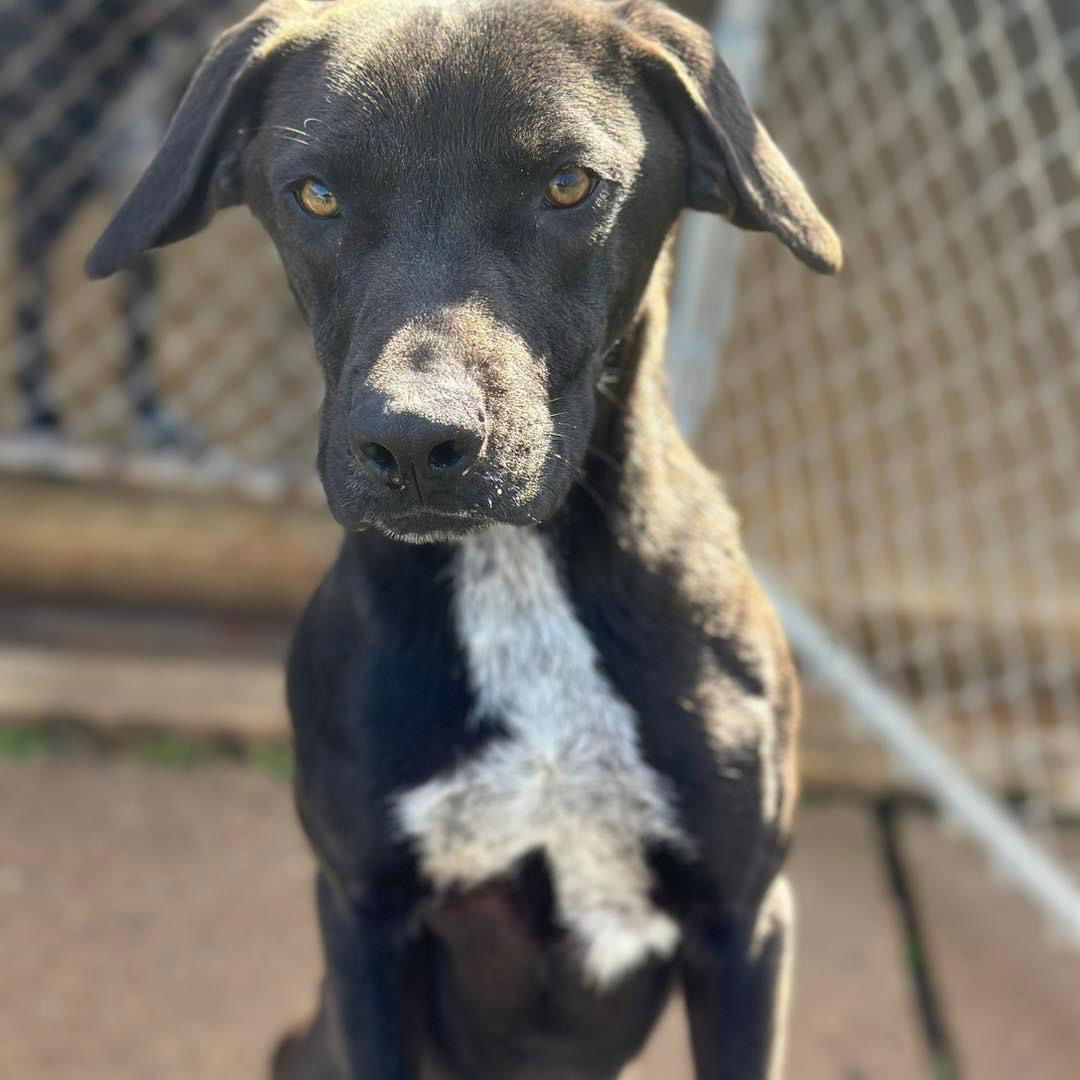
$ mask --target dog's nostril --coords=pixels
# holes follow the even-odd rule
[[[386,447],[374,442],[367,442],[360,447],[360,453],[381,473],[388,474],[397,469],[397,462],[395,457]]]
[[[357,450],[367,466],[390,486],[393,486],[395,481],[399,479],[399,469],[397,459],[391,451],[380,444],[373,442],[367,442],[360,445]]]
[[[460,464],[465,456],[465,451],[456,441],[444,441],[432,448],[428,455],[428,467],[434,472],[442,472],[451,469]]]
[[[418,496],[424,500],[428,489],[446,489],[464,475],[476,460],[483,445],[483,433],[409,414],[385,411],[379,415],[368,415],[360,409],[354,417],[349,442],[356,462],[367,475],[374,478],[391,491],[401,491],[416,486]]]

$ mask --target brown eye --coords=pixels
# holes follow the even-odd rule
[[[309,177],[296,191],[296,197],[302,208],[311,215],[322,218],[330,218],[336,216],[339,211],[339,204],[333,193],[324,183]]]
[[[558,171],[549,181],[546,188],[546,198],[556,208],[569,208],[581,204],[594,188],[594,177],[588,170],[579,166],[571,166]]]

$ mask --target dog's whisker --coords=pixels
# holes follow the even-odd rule
[[[610,524],[614,508],[607,503],[602,495],[585,479],[581,467],[556,452],[552,451],[550,456],[564,467],[562,471],[564,476],[568,477],[572,483],[588,495],[600,511],[606,522]]]
[[[604,451],[591,444],[586,447],[586,454],[607,465],[620,475],[623,473],[625,464]]]
[[[579,476],[576,480],[576,486],[588,496],[589,496],[600,512],[606,523],[610,526],[614,512],[614,508],[608,505],[600,494],[585,480]]]
[[[315,140],[315,136],[304,130],[286,125],[274,124],[269,126],[274,130],[281,132],[286,132],[307,139]]]

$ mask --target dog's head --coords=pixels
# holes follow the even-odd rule
[[[453,536],[494,521],[525,523],[548,518],[564,497],[585,457],[601,366],[632,322],[665,239],[683,207],[716,211],[740,227],[771,232],[816,271],[833,272],[841,260],[838,239],[744,100],[705,32],[653,0],[272,0],[219,40],[194,77],[160,151],[89,257],[89,273],[106,276],[142,251],[195,233],[219,207],[244,201],[272,235],[313,336],[327,385],[318,463],[331,508],[347,528],[373,524],[389,535],[416,540]]]

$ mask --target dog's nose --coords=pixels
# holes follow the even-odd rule
[[[484,427],[479,417],[472,423],[441,421],[419,415],[389,411],[377,401],[356,411],[353,416],[351,443],[354,454],[365,470],[391,490],[400,490],[415,480],[422,490],[451,483],[463,475],[478,458],[484,442]]]

